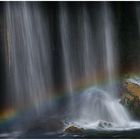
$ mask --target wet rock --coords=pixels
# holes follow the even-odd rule
[[[121,102],[130,112],[135,118],[140,119],[140,85],[134,81],[132,80],[126,80],[123,84],[123,91],[122,95]]]
[[[72,126],[67,127],[64,131],[64,132],[71,133],[81,133],[85,130],[83,128],[79,128],[76,126],[70,125]]]
[[[113,127],[113,124],[111,122],[101,121],[100,121],[98,125],[98,127],[103,128],[108,128]]]

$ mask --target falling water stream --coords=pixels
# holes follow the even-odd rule
[[[6,12],[7,34],[7,42],[8,40],[7,55],[8,59],[7,74],[10,79],[8,84],[10,85],[9,92],[12,95],[9,95],[11,99],[9,101],[14,108],[19,109],[24,109],[28,105],[32,106],[36,105],[36,110],[38,113],[41,109],[41,105],[42,99],[47,98],[47,101],[51,100],[51,95],[49,91],[52,85],[51,61],[51,56],[49,34],[49,28],[44,28],[49,25],[44,25],[44,20],[42,17],[41,12],[38,5],[30,5],[25,2],[20,3],[6,3]]]

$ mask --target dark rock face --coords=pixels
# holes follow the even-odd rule
[[[64,132],[71,133],[81,133],[85,130],[83,128],[79,128],[75,126],[72,125],[70,126],[64,130]]]
[[[140,119],[140,85],[136,84],[138,83],[134,83],[131,81],[125,81],[123,84],[123,92],[121,102],[130,112],[135,118]]]

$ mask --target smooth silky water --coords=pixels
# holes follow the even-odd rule
[[[12,128],[13,132],[0,134],[0,137],[27,138],[91,138],[126,137],[130,135],[133,138],[132,133],[138,135],[140,124],[132,119],[132,118],[125,108],[120,104],[115,80],[119,75],[118,68],[119,70],[118,60],[119,56],[117,44],[116,31],[113,13],[108,3],[104,3],[100,6],[100,10],[97,13],[95,24],[93,25],[90,18],[92,15],[88,13],[88,7],[83,4],[77,12],[77,16],[75,21],[71,21],[70,11],[67,3],[59,3],[59,8],[58,19],[60,34],[61,46],[62,65],[63,77],[68,100],[67,117],[63,120],[64,126],[61,131],[45,132],[38,129],[36,131],[28,132],[30,126],[32,126],[32,120],[40,118],[46,119],[47,115],[41,118],[46,107],[44,107],[44,99],[47,104],[47,107],[51,106],[51,110],[56,110],[54,96],[51,91],[53,87],[52,58],[50,36],[50,32],[48,18],[44,21],[44,17],[40,8],[37,3],[33,5],[26,2],[19,3],[6,3],[5,8],[6,17],[7,41],[6,53],[7,67],[7,76],[10,96],[9,94],[7,98],[7,104],[9,104],[16,110],[26,110],[30,106],[34,108],[33,112],[25,117],[24,123],[29,125],[23,125],[21,124]],[[91,86],[77,93],[77,88],[74,84],[78,76],[83,78],[85,85],[88,85],[88,79],[90,79]],[[67,134],[62,130],[72,125],[76,126],[80,128],[84,128],[85,132],[78,134]],[[106,82],[103,86],[98,85],[98,81],[99,71]],[[75,32],[78,32],[78,36],[75,36]],[[130,133],[126,136],[126,132]]]
[[[13,4],[9,3],[6,4],[6,12],[7,34],[7,39],[8,43],[6,52],[7,54],[8,63],[7,70],[7,74],[10,78],[9,84],[10,86],[11,100],[8,100],[8,102],[12,102],[11,105],[16,107],[20,109],[26,107],[27,104],[35,105],[36,111],[38,113],[41,109],[41,103],[43,98],[47,98],[47,101],[51,100],[51,96],[49,91],[52,87],[51,58],[49,34],[49,28],[45,28],[44,26],[48,26],[47,24],[45,25],[42,17],[41,12],[38,6],[34,4],[33,6],[25,2],[23,3],[17,3]]]

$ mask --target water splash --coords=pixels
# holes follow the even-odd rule
[[[130,119],[129,115],[125,109],[119,102],[119,100],[113,98],[105,91],[101,89],[94,87],[84,91],[81,96],[81,106],[80,114],[78,118],[75,120],[76,124],[82,125],[84,124],[88,126],[88,125],[93,124],[91,125],[96,124],[96,128],[100,123],[100,125],[102,124],[101,122],[103,121],[107,123],[108,122],[112,125],[109,127],[127,127],[128,123],[129,121],[130,123]],[[83,102],[84,100],[84,103],[82,103]],[[107,127],[106,125],[105,127]]]

